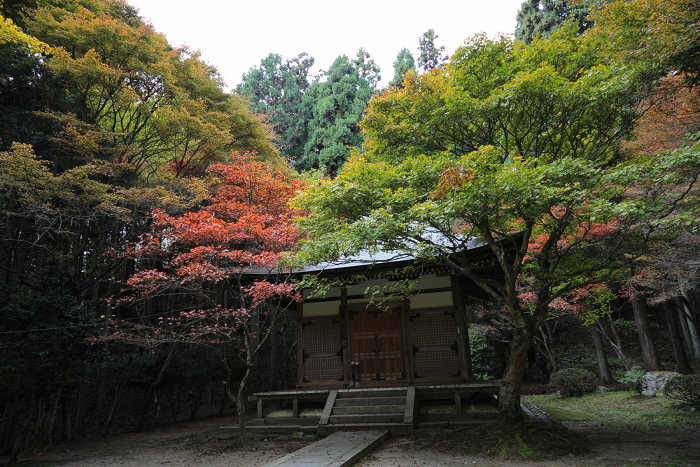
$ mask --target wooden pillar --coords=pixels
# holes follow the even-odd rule
[[[341,303],[339,307],[339,321],[343,371],[342,373],[344,382],[348,382],[351,378],[350,371],[350,363],[352,356],[350,353],[349,343],[350,339],[350,325],[349,314],[347,308],[347,288],[343,287],[341,291]]]
[[[468,381],[473,379],[471,363],[471,358],[468,331],[468,324],[466,321],[464,313],[465,307],[462,297],[460,281],[454,273],[451,277],[451,284],[453,303],[456,310],[455,322],[460,374],[463,380]]]
[[[304,373],[305,375],[303,352],[304,354],[303,325],[303,303],[299,303],[297,310],[297,318],[298,322],[297,329],[297,338],[298,360],[297,358],[298,366],[298,379],[297,377],[298,384],[304,384]]]
[[[409,315],[410,311],[410,300],[406,297],[403,301],[399,314],[400,320],[401,346],[404,371],[404,380],[411,381],[415,380],[415,374],[413,362],[412,344],[412,340]]]

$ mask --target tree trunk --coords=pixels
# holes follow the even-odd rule
[[[687,355],[692,364],[698,361],[695,357],[695,342],[691,335],[686,316],[685,309],[682,297],[676,297],[674,300],[676,307],[678,315],[678,321],[681,326],[681,329],[685,338]]]
[[[97,421],[94,427],[95,430],[99,429],[102,425],[102,423],[106,423],[105,412],[106,388],[106,383],[105,370],[103,366],[100,371],[100,380],[98,390],[96,413]]]
[[[227,385],[225,381],[224,383],[223,392],[219,408],[219,414],[223,414],[223,413],[225,409],[226,402],[229,398],[227,391],[228,386]]]
[[[604,346],[603,338],[595,323],[591,327],[592,336],[594,344],[602,382],[604,384],[613,384],[615,381],[610,368]]]
[[[39,418],[36,413],[41,411],[37,409],[36,392],[36,388],[32,386],[29,407],[29,411],[24,413],[19,413],[16,419],[15,436],[12,450],[9,455],[9,463],[17,463],[18,459],[18,456],[25,444],[27,439],[31,436],[30,427],[34,420],[35,416]],[[19,407],[20,405],[19,391],[15,391],[15,406]]]
[[[547,369],[550,376],[558,371],[558,353],[554,345],[554,335],[549,322],[545,322],[540,328],[539,331],[540,337],[535,336],[533,342],[536,349],[544,358],[547,364]]]
[[[75,432],[77,436],[84,436],[86,431],[86,415],[87,411],[86,409],[88,388],[88,384],[82,384],[79,389],[78,394],[78,400],[76,417],[75,424]]]
[[[62,384],[55,394],[49,399],[51,403],[48,409],[44,431],[43,437],[45,441],[45,445],[50,447],[53,446],[53,430],[60,401],[64,386],[64,384]]]
[[[676,322],[671,303],[668,300],[663,302],[663,305],[667,322],[669,329],[670,338],[674,351],[674,353],[678,367],[677,371],[682,374],[689,374],[693,372],[691,367],[686,357],[686,356]]]
[[[16,408],[16,404],[12,401],[6,401],[3,407],[2,416],[0,426],[0,455],[8,454],[12,451],[13,447],[18,414]]]
[[[72,440],[72,428],[70,411],[69,398],[65,393],[62,398],[61,405],[62,409],[63,431],[63,441],[68,442]]]
[[[251,366],[247,365],[245,374],[240,383],[236,395],[232,390],[232,371],[228,359],[228,348],[224,347],[223,363],[227,374],[227,379],[225,387],[230,400],[236,404],[237,413],[239,424],[239,447],[242,449],[247,449],[246,422],[246,411],[244,399],[243,400],[246,384],[251,372]],[[250,351],[246,351],[246,361],[251,361]]]
[[[145,428],[146,419],[150,409],[151,401],[155,391],[161,384],[166,372],[173,360],[177,347],[177,342],[170,347],[170,348],[167,356],[159,371],[158,375],[154,381],[147,388],[141,412],[141,416],[137,427],[137,431],[143,431]]]
[[[205,391],[209,388],[209,383],[201,382],[197,387],[196,391],[191,402],[190,411],[190,420],[194,420],[196,418],[198,411],[201,407],[203,398],[205,394]]]
[[[252,315],[250,330],[251,336],[250,341],[247,345],[247,348],[253,349],[253,354],[251,355],[249,364],[258,367],[260,357],[257,351],[260,347],[261,338],[260,337],[261,329],[260,316],[259,312]],[[262,376],[258,370],[250,379],[251,390],[255,392],[264,384]],[[245,361],[249,361],[247,357]]]
[[[695,323],[694,314],[691,303],[684,294],[678,298],[681,300],[680,309],[684,311],[683,315],[688,329],[690,341],[688,346],[692,346],[694,359],[696,363],[700,363],[700,336],[698,333],[698,328]]]
[[[115,410],[121,395],[121,391],[126,383],[124,382],[121,383],[117,382],[115,390],[115,394],[113,402],[104,425],[103,435],[107,436],[111,427]]]
[[[627,372],[632,369],[632,365],[625,353],[623,352],[620,338],[616,331],[614,323],[610,315],[608,314],[609,321],[613,335],[615,338],[615,340],[609,337],[605,331],[605,329],[598,319],[593,326],[597,326],[598,330],[601,334],[608,342],[617,356],[621,360]]]
[[[499,405],[499,420],[512,424],[518,423],[523,420],[523,415],[520,403],[520,397],[522,381],[527,362],[527,357],[529,348],[534,332],[527,329],[516,328],[513,339],[510,345],[510,358],[506,366],[501,382],[498,399]]]
[[[251,367],[248,365],[244,376],[241,381],[238,388],[236,400],[238,420],[239,422],[239,447],[242,449],[247,449],[248,445],[246,431],[246,407],[244,399],[246,385],[247,381],[251,374]]]
[[[655,346],[651,337],[644,297],[634,291],[630,301],[631,303],[642,352],[644,369],[647,371],[664,371],[658,357]],[[632,273],[628,273],[629,278]]]

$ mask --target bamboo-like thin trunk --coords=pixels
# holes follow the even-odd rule
[[[115,394],[114,399],[112,404],[104,427],[103,434],[105,436],[107,436],[111,427],[115,410],[121,395],[121,392],[123,388],[125,383],[117,383],[115,390]]]
[[[672,305],[668,300],[663,302],[663,305],[669,331],[670,338],[674,351],[674,353],[678,367],[678,372],[682,374],[688,374],[692,373],[692,368],[687,360],[686,356],[676,322],[674,313],[672,307]]]
[[[72,433],[71,410],[70,412],[69,398],[65,393],[61,400],[62,413],[63,429],[63,441],[68,442],[72,440],[73,433]]]
[[[596,353],[596,356],[601,376],[601,380],[603,384],[611,384],[615,382],[614,378],[611,371],[604,346],[603,338],[597,326],[594,323],[591,327],[591,331]]]
[[[682,297],[675,297],[674,302],[676,309],[678,317],[678,321],[681,327],[681,330],[685,339],[686,347],[686,353],[691,363],[695,363],[696,361],[693,341],[689,329]]]
[[[619,336],[616,331],[614,324],[610,315],[608,315],[609,321],[614,338],[615,336],[615,340],[608,336],[604,328],[598,319],[594,325],[597,326],[601,334],[610,345],[617,356],[621,361],[627,372],[632,369],[632,365],[629,359],[626,355],[622,349],[621,342]]]
[[[663,367],[659,360],[655,345],[651,337],[651,332],[649,327],[645,301],[641,294],[634,292],[630,300],[642,352],[644,367],[645,371],[662,371]],[[631,277],[632,273],[628,271],[627,276]]]
[[[694,312],[692,309],[692,303],[687,299],[687,292],[681,296],[681,306],[684,311],[684,315],[687,325],[689,333],[690,345],[692,345],[693,354],[695,362],[700,362],[700,336],[698,333],[698,327],[695,322]]]

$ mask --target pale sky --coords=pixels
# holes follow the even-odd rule
[[[429,29],[433,28],[438,36],[436,46],[445,46],[445,52],[450,54],[470,36],[483,31],[493,37],[500,32],[512,34],[516,23],[516,14],[523,0],[442,0],[412,1],[360,0],[339,2],[331,0],[264,0],[260,1],[190,0],[127,0],[158,31],[165,34],[172,46],[186,45],[202,52],[202,59],[218,68],[229,88],[235,87],[241,80],[241,76],[270,53],[277,53],[287,60],[304,51],[316,59],[312,75],[330,67],[335,58],[344,54],[352,58],[360,47],[364,48],[381,68],[382,86],[393,78],[393,63],[402,47],[408,48],[416,59],[419,37]]]

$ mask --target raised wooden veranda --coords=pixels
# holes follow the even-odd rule
[[[299,431],[315,432],[320,436],[326,436],[337,431],[372,430],[390,430],[393,436],[413,434],[416,427],[445,426],[449,424],[455,426],[478,423],[494,419],[498,411],[497,396],[501,381],[490,381],[455,384],[367,387],[355,389],[327,388],[266,392],[253,394],[251,400],[257,401],[257,419],[250,424],[251,430],[265,433]],[[291,406],[291,410],[278,408]]]

